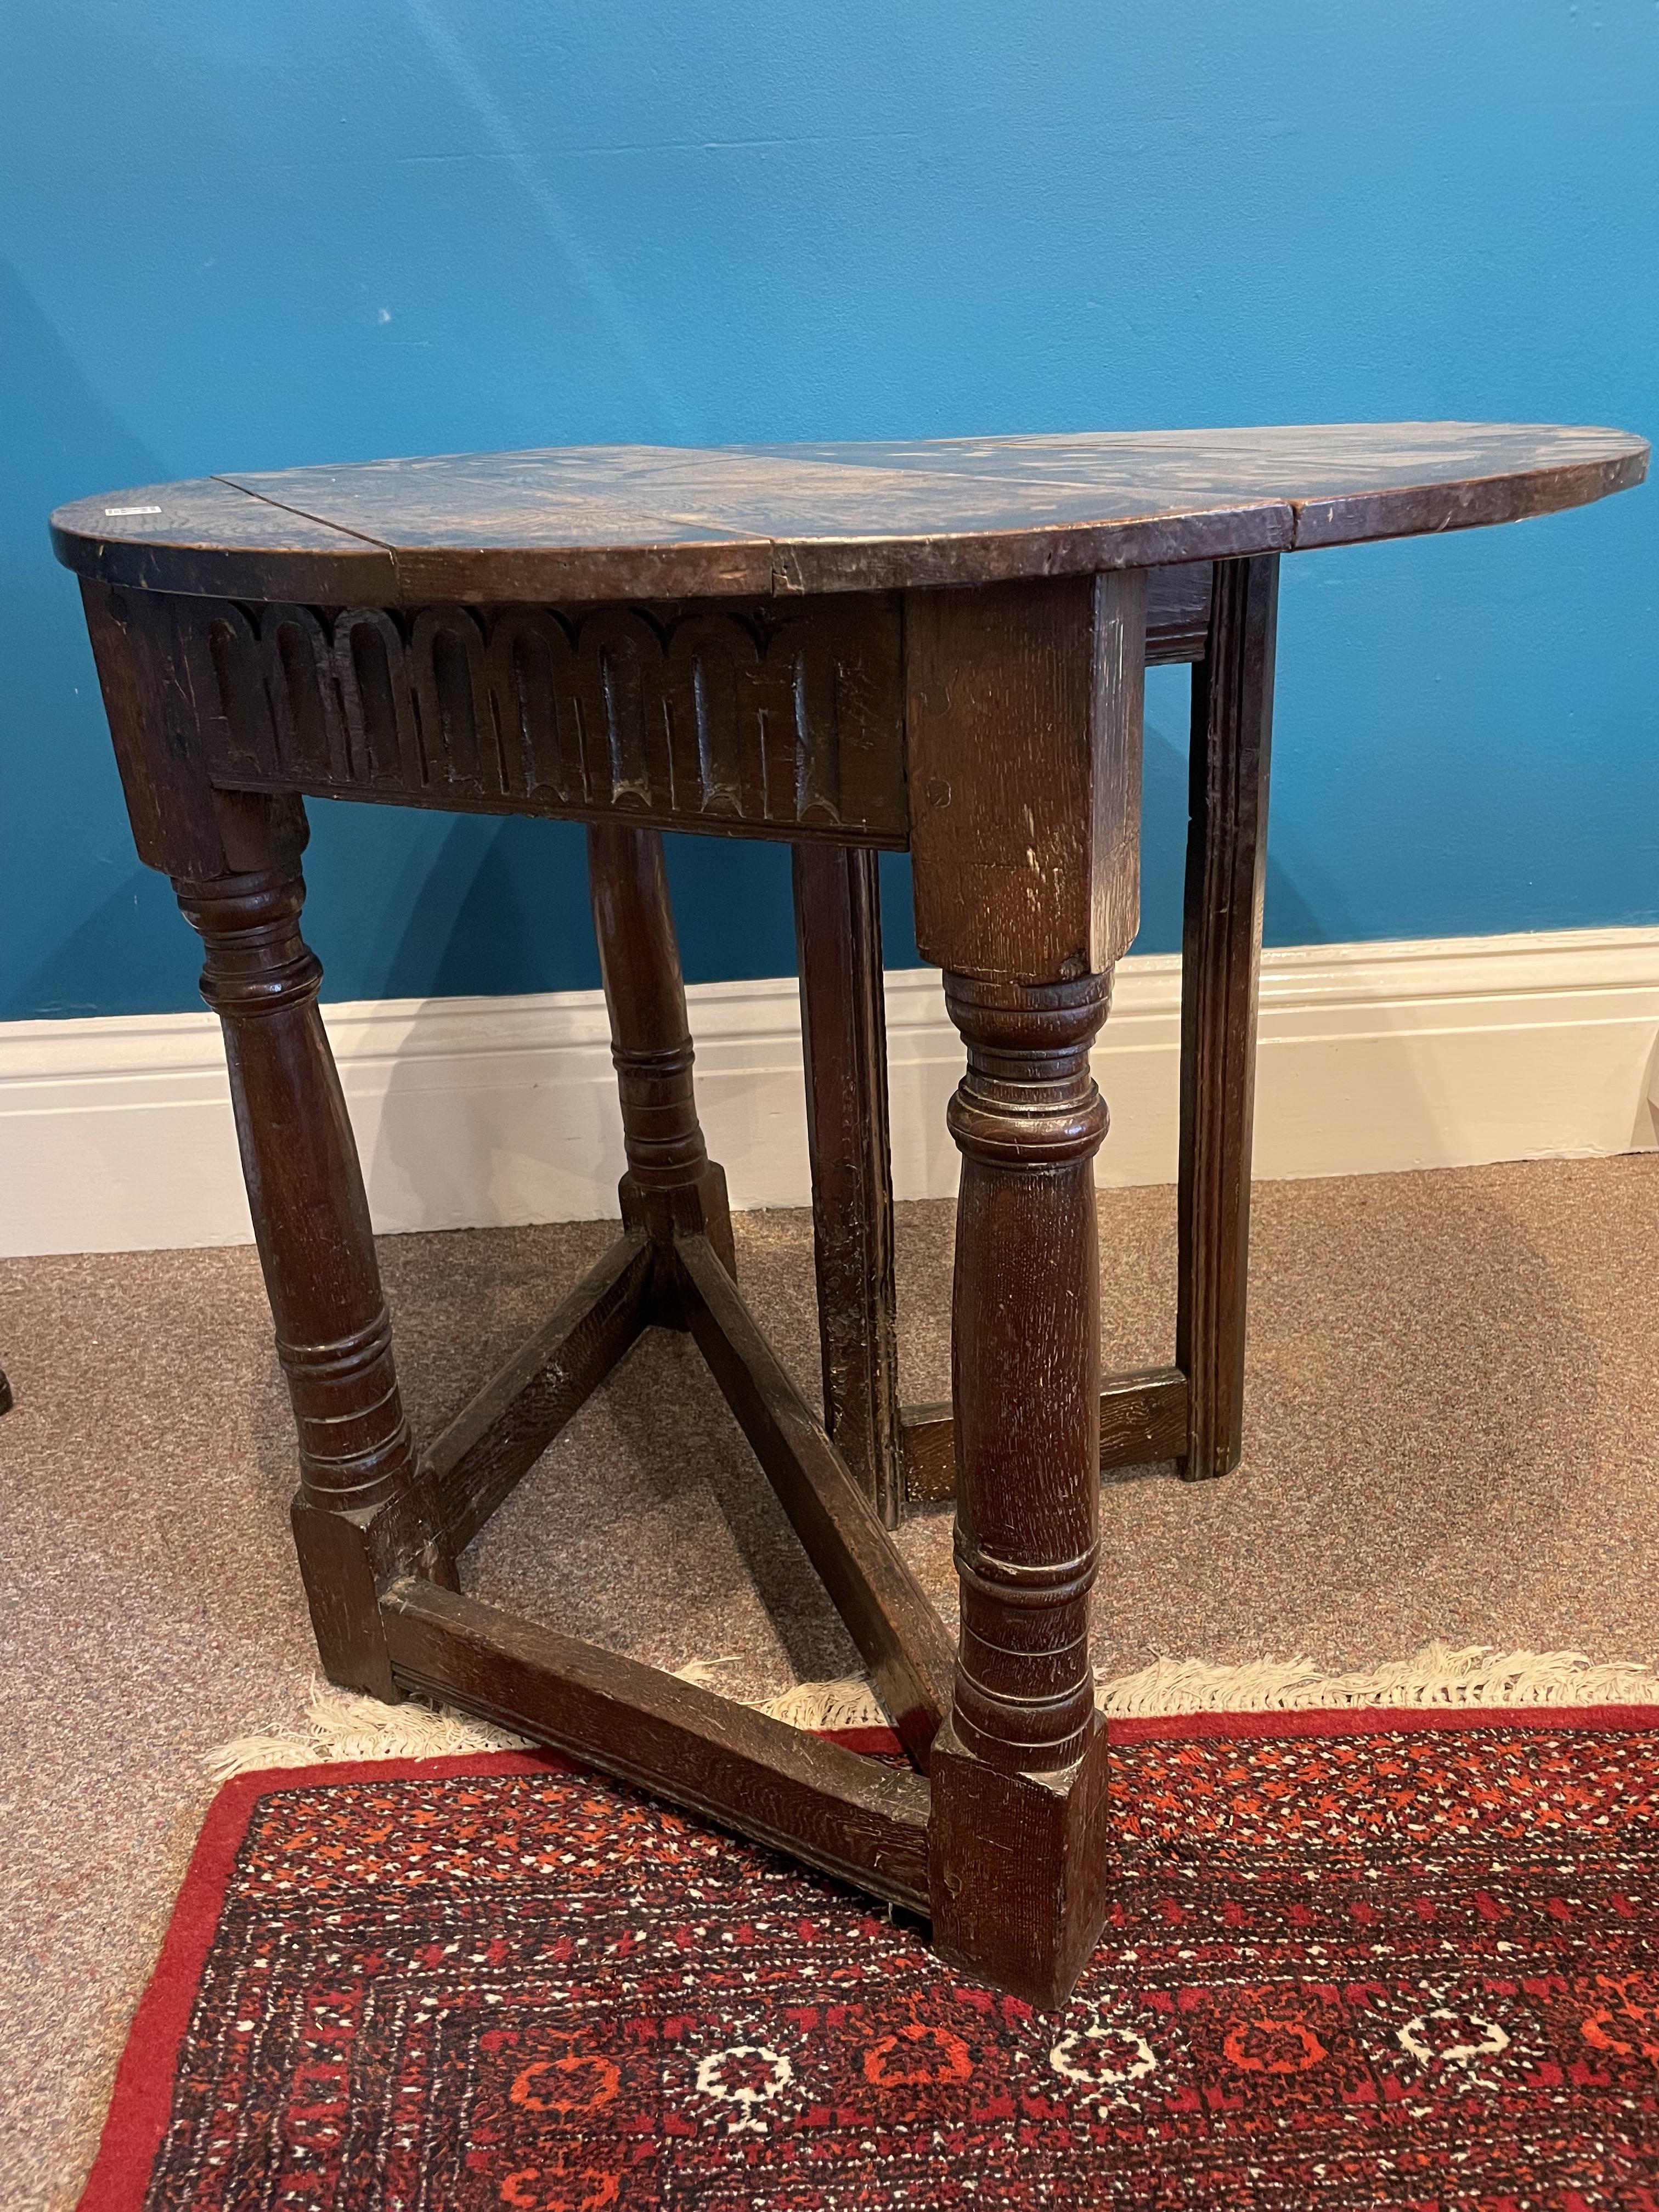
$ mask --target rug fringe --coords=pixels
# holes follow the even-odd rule
[[[447,1708],[434,1709],[413,1699],[394,1705],[318,1680],[312,1685],[303,1720],[296,1728],[274,1728],[239,1737],[205,1754],[202,1765],[216,1782],[266,1769],[345,1761],[433,1758],[489,1750],[524,1748],[527,1739]]]
[[[1596,1662],[1580,1651],[1500,1651],[1486,1644],[1455,1647],[1437,1641],[1407,1658],[1341,1673],[1324,1673],[1305,1657],[1227,1665],[1163,1657],[1129,1674],[1097,1683],[1097,1703],[1109,1716],[1145,1717],[1221,1711],[1623,1705],[1659,1703],[1659,1674],[1643,1662]],[[433,1709],[413,1700],[394,1706],[318,1681],[311,1690],[303,1723],[296,1729],[275,1728],[235,1739],[205,1755],[202,1765],[216,1781],[259,1770],[337,1761],[434,1757],[526,1747],[528,1739],[447,1708]],[[755,1709],[802,1731],[836,1731],[891,1725],[866,1677],[854,1675],[832,1681],[799,1684]],[[702,1687],[718,1688],[725,1658],[690,1662],[678,1675]]]
[[[1475,1707],[1641,1704],[1659,1701],[1659,1677],[1645,1662],[1595,1662],[1581,1651],[1501,1651],[1487,1644],[1455,1647],[1435,1641],[1408,1658],[1340,1673],[1326,1674],[1305,1656],[1222,1667],[1194,1659],[1160,1658],[1134,1673],[1097,1684],[1097,1702],[1108,1714],[1123,1717],[1160,1717],[1197,1712],[1392,1707],[1467,1709]]]
[[[800,1684],[758,1706],[762,1713],[802,1730],[820,1732],[890,1728],[891,1719],[879,1703],[867,1679],[856,1675],[827,1682]]]
[[[1325,1673],[1306,1656],[1222,1666],[1195,1659],[1160,1658],[1131,1674],[1097,1681],[1097,1703],[1105,1713],[1121,1717],[1158,1717],[1200,1712],[1382,1707],[1448,1707],[1624,1705],[1659,1702],[1659,1675],[1641,1662],[1595,1662],[1579,1651],[1501,1651],[1486,1644],[1456,1647],[1436,1641],[1408,1658],[1340,1673]],[[761,1706],[759,1710],[804,1729],[848,1729],[890,1724],[866,1677],[855,1676],[829,1683],[803,1684]]]
[[[890,1718],[877,1699],[867,1677],[854,1675],[829,1681],[802,1683],[766,1701],[733,1699],[787,1724],[806,1732],[846,1731],[891,1726]],[[732,1697],[723,1683],[718,1670],[734,1662],[735,1654],[719,1659],[691,1662],[677,1671],[678,1678]]]

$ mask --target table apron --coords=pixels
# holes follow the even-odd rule
[[[719,835],[908,848],[906,598],[899,593],[841,594],[791,601],[565,609],[441,604],[416,610],[264,604],[109,589],[108,607],[149,675],[141,689],[167,708],[168,747],[192,756],[205,780],[219,789],[292,793],[468,812],[632,823]],[[1211,587],[1210,564],[1151,572],[1147,657],[1186,661],[1201,654]]]

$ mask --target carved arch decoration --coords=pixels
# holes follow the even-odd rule
[[[604,815],[710,830],[826,836],[901,846],[908,840],[903,763],[902,612],[896,595],[811,600],[782,613],[763,604],[707,608],[615,607],[581,612],[538,606],[326,609],[172,598],[167,623],[145,624],[158,648],[167,634],[185,659],[209,777],[222,786],[387,799],[447,809]]]

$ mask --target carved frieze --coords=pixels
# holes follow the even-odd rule
[[[896,846],[906,842],[901,607],[896,595],[808,600],[782,615],[764,604],[699,610],[429,606],[414,612],[173,599],[172,610],[209,775],[222,785],[406,800],[443,808],[630,817],[696,828],[842,836]]]

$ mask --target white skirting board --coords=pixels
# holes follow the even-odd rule
[[[1659,1038],[1659,927],[1273,950],[1264,956],[1254,1163],[1259,1177],[1324,1176],[1654,1148],[1654,1063]],[[559,1220],[613,1214],[623,1155],[602,996],[587,993],[341,1004],[325,1010],[362,1152],[374,1222],[384,1231]],[[250,1236],[216,1022],[206,1013],[0,1024],[0,1254],[112,1250],[237,1243]],[[738,1206],[799,1206],[809,1200],[796,984],[789,979],[695,986],[690,991],[702,1122]],[[1176,1175],[1180,962],[1158,956],[1124,961],[1095,1066],[1113,1121],[1097,1166],[1103,1184],[1167,1182]],[[957,1166],[944,1115],[963,1058],[933,970],[887,977],[893,1157],[899,1197],[951,1194]]]

